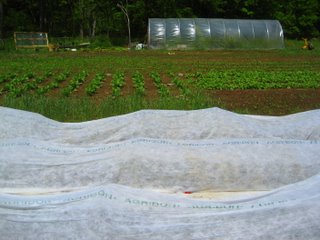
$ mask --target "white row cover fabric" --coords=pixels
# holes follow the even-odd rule
[[[271,139],[320,140],[320,127],[319,123],[320,115],[320,110],[315,110],[281,117],[265,116],[243,115],[230,112],[217,108],[190,111],[160,110],[144,110],[124,115],[86,122],[78,123],[61,123],[44,117],[38,114],[6,108],[0,107],[0,139],[21,138],[25,138],[48,141],[60,144],[75,146],[93,146],[138,138],[146,138],[180,140],[198,140],[236,138],[252,139],[250,138]]]
[[[281,117],[245,115],[237,114],[216,108],[192,111],[145,110],[125,115],[81,123],[62,123],[48,119],[38,114],[8,108],[0,107],[0,233],[2,239],[318,239],[320,232],[320,109]],[[203,198],[197,199],[182,192],[206,192],[242,192],[248,195],[227,195],[223,200]]]
[[[259,20],[237,19],[217,19],[195,18],[150,18],[148,26],[148,46],[152,49],[199,49],[240,48],[279,49],[284,48],[284,36],[282,27],[279,21],[275,20]]]
[[[4,172],[0,176],[0,187],[7,188],[23,187],[52,188],[95,186],[111,183],[115,183],[140,188],[147,188],[169,190],[173,192],[180,191],[201,191],[209,189],[217,191],[231,191],[270,190],[288,184],[303,180],[320,172],[320,141],[284,140],[236,139],[197,141],[174,141],[155,139],[145,139],[139,138],[116,143],[101,145],[94,147],[68,147],[40,141],[30,140],[12,140],[0,141],[0,168]]]

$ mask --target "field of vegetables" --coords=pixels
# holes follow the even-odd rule
[[[104,51],[52,52],[39,51],[0,52],[0,105],[38,112],[55,119],[63,121],[80,121],[120,114],[146,108],[169,109],[193,109],[216,106],[234,111],[257,114],[269,114],[278,115],[313,109],[320,107],[320,55],[318,50],[312,51],[292,50],[254,51],[177,51],[173,52],[163,51],[131,51],[108,50]]]

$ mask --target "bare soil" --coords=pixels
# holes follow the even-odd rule
[[[267,90],[228,90],[210,91],[209,94],[219,102],[219,106],[231,111],[245,112],[264,115],[282,115],[311,110],[320,109],[320,89],[269,89]]]

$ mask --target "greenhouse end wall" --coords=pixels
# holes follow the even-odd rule
[[[279,49],[284,48],[284,39],[282,26],[278,20],[254,20],[216,19],[194,18],[169,18],[165,19],[161,18],[150,18],[148,26],[148,46],[152,49]]]

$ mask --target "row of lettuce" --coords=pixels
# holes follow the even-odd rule
[[[131,73],[120,72],[110,73],[99,72],[95,73],[85,70],[78,72],[73,72],[70,70],[59,71],[61,72],[49,71],[40,74],[36,74],[30,71],[23,74],[13,73],[0,73],[0,96],[4,96],[19,97],[26,94],[30,94],[46,95],[55,90],[54,94],[62,96],[68,97],[76,93],[83,86],[85,94],[89,96],[94,96],[105,87],[111,89],[112,96],[117,97],[123,95],[123,89],[128,81],[132,81],[133,89],[134,94],[145,96],[147,91],[146,86],[146,81],[152,81],[154,88],[156,88],[159,96],[164,97],[169,96],[172,88],[179,89],[178,93],[182,95],[188,95],[197,90],[209,90],[262,89],[299,88],[320,88],[320,73],[315,71],[272,71],[250,70],[242,71],[231,70],[190,73],[168,73],[164,74],[156,71],[147,72],[135,71]],[[164,82],[163,78],[170,79]]]
[[[123,89],[126,84],[126,81],[132,81],[133,89],[133,93],[140,96],[145,96],[147,91],[145,86],[146,81],[152,81],[160,97],[165,97],[170,95],[170,89],[168,88],[174,87],[180,90],[182,94],[188,93],[187,88],[183,81],[175,77],[173,77],[171,83],[164,83],[159,72],[153,71],[146,75],[141,72],[137,71],[127,77],[124,72],[108,73],[91,73],[88,71],[84,70],[73,74],[71,71],[63,71],[59,73],[55,73],[52,71],[48,71],[43,74],[34,74],[32,71],[21,75],[13,73],[4,74],[0,75],[0,96],[18,97],[29,94],[46,95],[52,94],[58,96],[68,97],[76,94],[83,85],[84,93],[88,96],[95,96],[100,91],[105,88],[109,88],[110,94],[114,97],[118,97],[123,95]],[[174,76],[171,72],[169,76]]]

